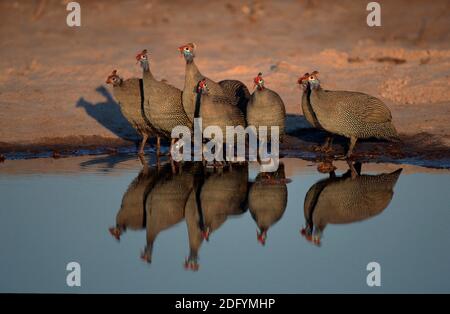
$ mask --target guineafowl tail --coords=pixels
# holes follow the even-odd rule
[[[382,124],[379,129],[380,135],[380,137],[389,141],[396,142],[401,142],[401,141],[396,130],[394,126],[391,122],[387,122]]]
[[[394,174],[398,176],[399,176],[403,170],[403,168],[400,168],[395,171],[390,174]]]
[[[389,189],[393,189],[398,180],[400,175],[403,170],[404,169],[400,168],[388,174],[383,174],[378,176],[378,179],[380,182],[384,182],[385,188]]]

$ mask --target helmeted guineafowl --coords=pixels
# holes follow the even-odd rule
[[[184,57],[186,62],[185,81],[183,92],[183,106],[190,120],[193,121],[195,108],[196,99],[197,85],[200,80],[205,79],[209,87],[211,95],[225,97],[229,98],[231,104],[236,105],[245,116],[246,108],[249,96],[249,92],[247,88],[243,83],[236,80],[225,80],[218,83],[202,75],[194,61],[195,55],[194,50],[196,46],[192,43],[189,43],[178,48],[180,52]]]
[[[248,176],[248,165],[236,165],[231,170],[227,170],[222,173],[212,173],[205,179],[199,191],[199,208],[202,216],[203,228],[203,235],[204,239],[209,240],[210,234],[222,226],[229,216],[242,214],[247,210]]]
[[[142,260],[150,263],[152,259],[153,245],[156,238],[160,232],[171,227],[180,222],[184,219],[185,209],[186,203],[193,188],[194,180],[194,173],[189,168],[190,164],[187,164],[181,173],[173,174],[168,163],[161,171],[155,184],[144,200],[146,215],[147,243],[145,248],[141,255]]]
[[[346,224],[364,220],[379,214],[388,206],[392,199],[394,192],[393,190],[402,170],[401,168],[391,173],[375,175],[359,175],[353,178],[350,170],[345,174],[340,177],[331,176],[327,179],[321,180],[312,186],[308,191],[305,197],[304,204],[304,215],[306,223],[306,227],[301,231],[302,235],[309,241],[320,246],[320,240],[324,229],[328,223],[335,224]]]
[[[117,70],[115,70],[108,77],[105,83],[113,85],[113,93],[119,105],[123,115],[142,137],[142,141],[139,150],[139,154],[144,154],[144,147],[149,137],[155,135],[156,131],[150,124],[146,122],[143,112],[143,100],[144,98],[142,94],[142,79],[134,78],[124,80],[117,74]]]
[[[247,122],[249,126],[255,126],[258,131],[260,126],[267,126],[267,137],[270,142],[271,137],[271,133],[270,131],[272,126],[279,127],[279,140],[282,141],[285,131],[285,123],[286,113],[285,106],[280,96],[275,92],[270,89],[266,88],[262,73],[259,73],[254,79],[255,90],[251,96],[247,109]]]
[[[287,190],[286,181],[282,180],[274,183],[266,179],[264,173],[259,173],[254,182],[249,189],[248,202],[250,212],[258,227],[257,236],[258,242],[264,245],[267,237],[267,232],[270,227],[280,220],[284,213],[287,205],[288,190]],[[270,174],[275,180],[285,178],[284,166],[281,162],[277,171]]]
[[[183,108],[182,99],[182,91],[175,87],[165,82],[156,80],[150,70],[147,50],[144,50],[136,56],[136,59],[140,64],[143,70],[144,105],[143,105],[145,116],[156,129],[159,135],[162,135],[168,138],[171,138],[172,129],[177,126],[185,126],[192,130],[192,124]],[[159,137],[158,139],[158,147],[159,145]],[[175,142],[172,139],[172,144]]]
[[[309,99],[312,109],[320,125],[329,132],[344,136],[350,139],[350,144],[347,152],[346,157],[350,157],[357,140],[373,137],[390,140],[398,140],[397,132],[392,122],[392,116],[388,107],[379,99],[363,93],[346,91],[331,91],[322,89],[318,77],[318,72],[315,71],[308,76],[308,83],[311,88]]]

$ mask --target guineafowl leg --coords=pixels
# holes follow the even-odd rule
[[[144,155],[139,154],[138,156],[140,161],[143,168],[143,174],[147,175],[149,171],[147,162],[146,161]]]
[[[327,136],[325,143],[321,146],[320,150],[323,152],[328,153],[332,151],[332,148],[333,136],[329,135],[331,136]]]
[[[347,160],[347,163],[351,172],[351,178],[354,179],[358,176],[358,173],[356,169],[351,161]]]
[[[157,139],[157,158],[159,161],[160,153],[160,137],[158,134]]]
[[[346,158],[350,158],[352,154],[354,148],[357,141],[357,138],[355,137],[351,137],[350,139],[350,143],[349,148],[346,155]]]
[[[139,155],[144,155],[144,148],[146,143],[148,139],[148,136],[145,132],[142,136],[142,139],[140,147],[138,154]]]

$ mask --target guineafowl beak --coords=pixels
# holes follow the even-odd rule
[[[307,227],[302,228],[300,232],[300,234],[304,237],[309,241],[310,241],[312,232],[311,233],[311,228],[309,226],[305,226]]]
[[[148,263],[151,263],[151,254],[152,248],[147,246],[146,246],[143,252],[142,251],[140,256],[142,260]]]
[[[307,226],[307,227],[301,229],[300,234],[309,242],[317,246],[321,246],[321,240],[320,242],[321,234],[320,230],[316,229],[313,231],[312,232],[311,227]]]
[[[196,259],[187,258],[185,261],[184,266],[185,270],[187,270],[198,271],[199,267],[199,265]]]
[[[189,46],[184,45],[186,46],[181,46],[177,49],[179,50],[181,55],[184,57],[187,62],[192,62],[194,58],[194,52],[188,49],[185,49]]]
[[[118,227],[113,227],[109,228],[109,231],[112,236],[118,241],[120,241],[120,237],[122,232],[120,228]]]
[[[208,228],[210,227],[206,228],[206,230],[202,231],[202,238],[207,241],[209,241],[210,229]]]
[[[265,243],[267,236],[267,230],[261,230],[260,234],[257,230],[257,239],[260,244],[264,246],[265,244]]]

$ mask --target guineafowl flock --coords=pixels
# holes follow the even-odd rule
[[[113,93],[124,115],[142,138],[138,155],[143,155],[146,142],[150,137],[157,137],[157,156],[160,156],[161,138],[171,140],[171,148],[177,140],[171,138],[172,129],[177,126],[184,126],[192,131],[195,118],[202,118],[202,131],[209,126],[218,126],[225,135],[225,126],[254,126],[257,131],[260,126],[266,126],[270,135],[270,129],[274,126],[279,128],[279,142],[282,142],[285,131],[286,110],[282,99],[276,92],[266,87],[262,73],[258,73],[254,80],[254,90],[251,95],[246,85],[239,81],[228,79],[218,82],[212,80],[202,74],[195,63],[196,44],[188,43],[178,48],[186,63],[184,88],[181,90],[163,81],[156,80],[151,71],[148,51],[144,50],[135,56],[143,71],[142,79],[136,78],[124,79],[119,76],[116,69],[109,75],[106,83],[113,85]],[[321,86],[318,76],[318,71],[301,75],[297,82],[302,88],[302,111],[307,122],[314,128],[328,133],[327,142],[318,149],[325,152],[331,152],[331,142],[334,135],[344,136],[349,139],[349,146],[345,158],[351,157],[357,139],[377,138],[389,140],[398,140],[397,132],[393,124],[390,110],[382,101],[372,96],[358,92],[325,90]]]

